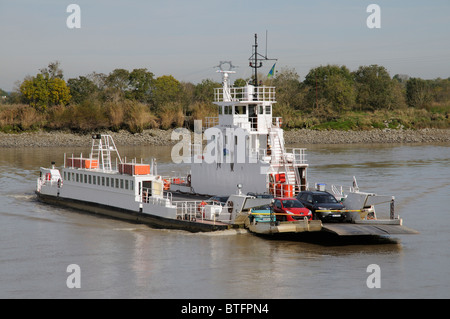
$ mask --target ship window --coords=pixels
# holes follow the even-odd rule
[[[96,185],[96,176],[93,176],[93,184]]]
[[[119,179],[116,178],[115,181],[115,187],[118,188],[119,188]]]
[[[72,173],[72,179],[73,181],[75,179],[74,175],[75,177],[75,173]]]
[[[271,106],[270,105],[266,105],[266,114],[270,115],[271,113]]]
[[[264,114],[264,110],[263,105],[259,105],[259,114]]]
[[[124,187],[124,180],[122,179],[120,179],[120,188],[123,189]]]
[[[92,180],[90,179],[92,179],[91,175],[88,176],[89,184],[91,184]]]
[[[76,182],[79,182],[79,175],[80,174],[76,173]]]
[[[84,183],[87,183],[87,175],[84,175]]]
[[[125,189],[128,190],[129,186],[129,181],[127,180],[125,180]]]
[[[144,192],[147,192],[147,196],[151,196],[152,194],[152,182],[150,181],[143,181],[143,188]]]
[[[102,177],[102,186],[105,186],[105,177]]]
[[[130,181],[130,189],[133,190],[134,190],[134,182],[132,181]]]
[[[246,110],[245,106],[241,105],[237,106],[235,106],[235,114],[241,115],[245,115],[246,114]]]
[[[109,177],[106,177],[106,186],[109,187]]]
[[[97,176],[97,184],[100,185],[100,176]]]
[[[226,105],[225,108],[225,114],[232,114],[232,106],[230,105]]]
[[[252,104],[248,106],[248,111],[249,117],[256,117],[257,113],[256,115],[256,105]]]
[[[221,115],[222,113],[222,106],[219,106],[218,109],[218,114]]]
[[[64,181],[66,178],[66,172],[64,172]]]

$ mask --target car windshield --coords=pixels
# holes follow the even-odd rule
[[[334,196],[333,196],[330,194],[323,194],[319,195],[314,195],[313,198],[314,203],[338,203]]]
[[[283,200],[282,203],[284,208],[302,208],[304,207],[302,203],[297,200]]]

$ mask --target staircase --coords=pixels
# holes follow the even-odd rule
[[[94,135],[92,141],[91,156],[99,161],[100,166],[103,170],[108,171],[112,171],[111,155],[111,151],[116,152],[116,156],[121,164],[122,161],[116,147],[114,142],[111,136],[107,135],[103,135],[97,134],[99,135]]]
[[[295,190],[300,183],[300,179],[298,175],[298,171],[295,168],[293,164],[288,162],[286,157],[286,153],[284,147],[284,141],[282,142],[280,136],[277,131],[273,131],[269,133],[271,138],[270,139],[272,143],[271,153],[272,159],[272,164],[284,167],[286,178],[286,184],[296,185],[294,187]],[[296,194],[299,191],[295,191]]]

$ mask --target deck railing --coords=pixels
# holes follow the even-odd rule
[[[172,203],[177,206],[176,218],[181,220],[198,221],[210,221],[215,222],[230,223],[230,215],[231,207],[224,205],[216,204],[206,201],[173,201]]]
[[[245,86],[247,87],[233,87],[225,89],[223,88],[214,88],[214,102],[241,102],[258,101],[275,102],[275,87],[269,87],[265,86],[253,87]]]

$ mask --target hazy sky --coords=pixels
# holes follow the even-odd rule
[[[382,0],[363,1],[357,0],[311,1],[295,0],[239,0],[218,1],[212,0],[154,0],[144,1],[98,0],[42,1],[0,0],[0,89],[10,90],[27,75],[35,75],[51,61],[59,60],[66,80],[94,72],[107,74],[117,68],[146,68],[157,76],[170,74],[180,81],[198,82],[205,78],[221,81],[214,67],[221,61],[231,61],[239,67],[234,78],[250,76],[251,71],[248,65],[255,33],[259,35],[259,51],[264,54],[266,46],[265,35],[268,30],[268,57],[278,58],[277,69],[284,67],[295,68],[302,80],[312,67],[329,64],[345,65],[352,71],[363,65],[377,64],[385,66],[391,75],[402,74],[425,78],[450,77],[450,0]],[[381,29],[369,29],[366,22],[370,14],[366,12],[368,4],[377,3],[381,9]],[[65,9],[72,3],[78,4],[81,9],[81,28],[69,29],[65,22],[70,15]],[[274,62],[266,62],[260,72],[267,74]]]

